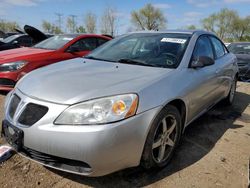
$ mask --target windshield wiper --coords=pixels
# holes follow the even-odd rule
[[[127,64],[141,65],[144,66],[157,67],[156,65],[146,63],[141,61],[130,59],[122,58],[124,59],[120,59],[116,62]]]
[[[111,62],[115,62],[113,61],[112,61],[100,58],[97,58],[93,56],[84,56],[83,58],[95,60],[106,61]]]
[[[31,48],[41,49],[50,50],[50,49],[42,47],[40,47],[32,46]]]

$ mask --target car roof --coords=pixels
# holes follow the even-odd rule
[[[103,35],[99,34],[101,35],[96,34],[84,33],[77,33],[75,34],[64,34],[54,35],[56,36],[60,36],[74,38],[82,36],[97,36],[108,37]]]
[[[161,34],[166,33],[172,33],[185,34],[189,34],[191,35],[196,34],[200,35],[202,34],[206,34],[215,35],[214,33],[203,30],[166,30],[162,31],[142,31],[130,32],[133,33],[163,33]]]
[[[248,44],[246,45],[250,44],[250,42],[233,42],[229,44]]]

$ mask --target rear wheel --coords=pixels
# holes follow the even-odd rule
[[[146,168],[159,167],[163,167],[169,162],[180,139],[181,133],[181,117],[179,112],[177,108],[171,105],[168,105],[158,114],[153,123],[150,130],[145,144],[141,162],[142,166]]]
[[[235,77],[232,83],[232,85],[230,91],[228,95],[224,101],[225,104],[228,105],[232,105],[232,103],[233,103],[236,91],[237,82],[237,78]]]

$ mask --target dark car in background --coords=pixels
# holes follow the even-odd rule
[[[21,34],[25,34],[25,32],[21,30],[17,29],[14,30],[17,32],[7,32],[7,33],[1,30],[0,31],[0,41],[1,41],[10,36],[15,35]]]
[[[239,42],[235,43],[231,43],[228,47],[228,50],[236,55],[238,61],[239,73],[239,78],[243,81],[249,81],[250,79],[250,42]]]
[[[47,35],[43,33],[37,29],[31,26],[27,25],[25,25],[24,28],[25,33],[21,31],[18,30],[18,33],[8,36],[10,37],[5,38],[1,41],[0,42],[0,51],[23,47],[29,47],[34,45],[48,38],[49,37],[51,37],[51,35]]]

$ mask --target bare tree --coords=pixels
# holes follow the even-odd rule
[[[14,29],[20,29],[20,27],[18,23],[16,22],[11,22],[0,19],[0,30],[4,32],[12,32],[16,30]]]
[[[69,31],[69,32],[74,33],[76,32],[76,29],[77,25],[76,20],[77,16],[75,15],[70,15],[67,20],[67,27]]]
[[[247,37],[245,36],[250,36],[250,15],[244,18],[241,18],[239,17],[235,19],[233,23],[232,34],[235,39],[239,41],[241,41],[246,40],[247,42]]]
[[[215,14],[211,14],[209,17],[205,18],[201,21],[204,28],[205,29],[208,31],[216,32],[215,31],[216,23],[217,15]]]
[[[90,12],[86,14],[85,17],[84,22],[85,20],[85,27],[87,32],[90,33],[95,33],[96,31],[96,15]]]
[[[115,35],[117,25],[118,17],[114,8],[109,7],[107,8],[106,8],[101,19],[101,31],[103,34],[107,34],[113,36],[114,36],[114,33]]]
[[[55,13],[55,15],[58,17],[57,22],[58,25],[57,26],[61,31],[62,29],[63,20],[62,17],[63,19],[63,14],[59,13]]]
[[[146,6],[141,9],[137,11],[133,11],[131,14],[131,20],[134,25],[139,29],[146,30],[157,30],[162,29],[166,27],[166,23],[167,21],[164,15],[160,9],[155,7],[151,4],[147,4]]]
[[[48,33],[52,33],[52,27],[53,27],[51,23],[45,20],[43,20],[42,23],[42,27],[44,31]]]
[[[82,26],[80,26],[76,28],[76,32],[79,33],[86,33],[86,29]]]
[[[232,36],[236,21],[239,19],[239,16],[237,12],[226,8],[222,9],[219,12],[211,14],[211,15],[206,18],[202,20],[202,24],[205,29],[209,31],[211,31],[217,33],[218,36],[223,39],[227,38],[232,37]]]
[[[57,26],[56,25],[49,22],[45,20],[43,20],[42,25],[43,30],[48,33],[55,34],[59,34],[63,33],[61,29]]]

